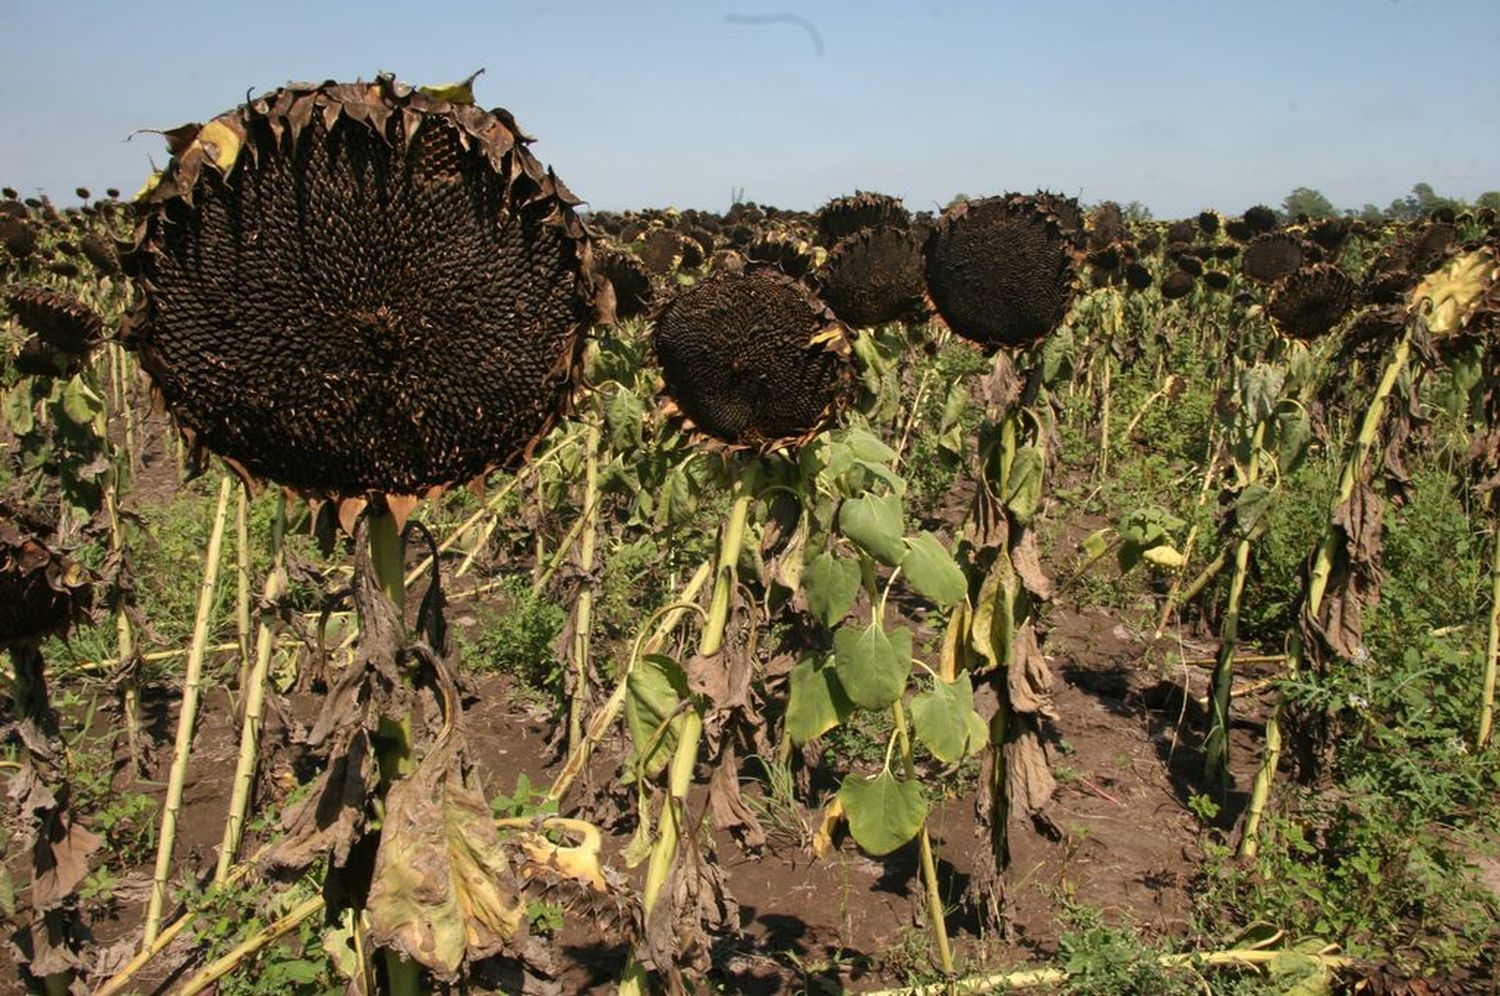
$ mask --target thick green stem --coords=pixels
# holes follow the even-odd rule
[[[1173,580],[1163,604],[1153,636],[1154,641],[1161,639],[1173,612],[1178,604],[1196,596],[1197,591],[1201,591],[1202,587],[1182,589],[1182,576],[1180,572]],[[1212,454],[1205,471],[1196,504],[1196,509],[1201,509],[1206,503],[1217,468],[1220,451],[1214,441],[1214,429],[1210,429],[1210,450]],[[1188,533],[1183,549],[1184,564],[1191,563],[1199,530],[1198,523],[1194,522]],[[1224,562],[1222,549],[1216,561],[1221,569]],[[1213,575],[1208,575],[1202,582],[1204,586]],[[1195,578],[1194,585],[1199,585]]]
[[[148,945],[156,938],[160,928],[192,740],[202,689],[202,666],[217,585],[222,543],[233,480],[227,473],[221,482],[215,516],[206,552],[190,652],[187,661],[174,753],[163,810],[157,853],[144,927],[144,943]]]
[[[276,635],[273,610],[269,607],[257,626],[254,661],[241,687],[243,698],[243,715],[239,753],[233,781],[232,796],[214,882],[223,882],[229,874],[240,844],[258,762],[258,740],[261,730],[270,658]],[[271,566],[264,583],[262,601],[272,607],[285,585],[283,565],[283,546],[285,527],[285,495],[279,492],[277,499],[277,511],[272,523],[271,548]]]
[[[1493,542],[1492,563],[1492,601],[1490,614],[1486,657],[1483,674],[1479,724],[1476,739],[1477,746],[1482,749],[1487,747],[1491,741],[1495,704],[1497,677],[1497,660],[1500,656],[1500,523],[1497,523]]]
[[[590,642],[594,591],[592,573],[594,569],[598,512],[598,451],[600,443],[600,427],[591,421],[585,431],[585,470],[582,535],[580,540],[578,566],[582,578],[576,600],[571,652],[575,681],[569,705],[568,746],[570,751],[583,740],[583,713],[588,699]]]
[[[367,531],[371,565],[381,590],[404,616],[406,586],[405,581],[404,545],[395,517],[386,509],[370,511],[367,522]],[[380,718],[375,750],[382,795],[392,782],[410,773],[412,766],[411,716],[401,717],[384,716]],[[421,992],[421,968],[392,949],[385,949],[384,955],[389,996],[414,996]]]
[[[1409,324],[1391,357],[1363,418],[1360,430],[1346,458],[1339,484],[1309,578],[1302,612],[1310,619],[1317,619],[1333,567],[1340,531],[1335,522],[1339,509],[1350,499],[1374,444],[1386,402],[1408,363],[1415,326]],[[1263,756],[1252,789],[1239,850],[1241,857],[1252,859],[1258,854],[1259,829],[1278,765],[1282,741],[1281,721],[1285,700],[1284,692],[1278,696],[1267,721]],[[1294,629],[1288,640],[1286,672],[1289,679],[1298,677],[1302,669],[1306,650],[1299,631]]]
[[[1103,353],[1102,397],[1100,417],[1100,443],[1098,467],[1099,478],[1101,482],[1108,480],[1110,440],[1111,396],[1111,382],[1112,358],[1107,346]]]
[[[952,976],[954,971],[951,946],[946,926],[945,909],[938,880],[933,849],[925,820],[919,832],[919,844],[922,874],[928,901],[929,913],[940,965],[945,975]],[[892,705],[892,713],[902,759],[905,779],[911,783],[917,780],[911,741],[903,703],[898,701]]]

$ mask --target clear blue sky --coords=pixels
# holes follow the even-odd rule
[[[724,209],[736,187],[758,202],[806,209],[857,187],[897,193],[916,209],[947,201],[956,191],[976,195],[1041,187],[1093,199],[1142,200],[1160,217],[1183,216],[1210,205],[1234,213],[1258,201],[1275,205],[1296,185],[1317,187],[1339,206],[1384,205],[1426,180],[1441,194],[1471,198],[1500,186],[1500,0],[1116,0],[1033,2],[705,0],[694,2],[406,2],[139,3],[0,0],[0,183],[69,200],[74,186],[135,188],[165,155],[159,136],[129,134],[204,119],[288,80],[352,79],[386,69],[411,82],[443,82],[486,67],[476,86],[480,104],[506,106],[538,141],[532,148],[581,196],[600,209],[669,205]]]

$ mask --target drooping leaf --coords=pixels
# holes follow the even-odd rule
[[[790,688],[785,718],[786,728],[794,744],[800,745],[816,738],[841,724],[854,708],[836,677],[835,668],[824,661],[808,659],[798,663],[790,673]]]
[[[1005,501],[1006,506],[1019,523],[1025,525],[1031,521],[1041,497],[1043,479],[1044,461],[1041,451],[1037,446],[1020,446],[1016,451],[1007,482]]]
[[[907,552],[900,565],[907,581],[914,589],[945,608],[964,600],[968,590],[967,580],[950,553],[933,533],[924,531],[914,538],[906,540]]]
[[[867,430],[857,426],[849,429],[845,439],[857,460],[890,465],[895,460],[897,452]]]
[[[903,628],[887,634],[877,622],[861,629],[844,626],[835,631],[834,637],[836,674],[841,686],[854,704],[872,710],[888,707],[902,695],[911,669],[911,632]]]
[[[843,781],[838,796],[848,820],[851,834],[862,849],[875,857],[888,854],[914,838],[921,828],[927,814],[927,805],[918,782],[897,780],[888,770],[870,779],[851,774]]]
[[[627,726],[643,772],[648,777],[654,776],[666,766],[674,751],[684,715],[677,712],[678,705],[689,696],[686,674],[680,664],[668,656],[653,654],[644,657],[627,679],[628,696],[625,703]]]
[[[906,551],[904,540],[904,516],[900,497],[893,493],[882,496],[866,495],[843,502],[839,514],[839,525],[841,532],[874,559],[889,566],[898,566]]]
[[[1252,536],[1270,509],[1273,492],[1260,482],[1253,482],[1243,489],[1235,502],[1234,509],[1236,530],[1243,536]]]
[[[932,688],[914,697],[910,707],[916,736],[938,760],[951,764],[960,760],[972,750],[970,717],[977,715],[973,707],[973,687],[969,676],[965,671],[952,682],[934,679]]]
[[[861,579],[859,563],[851,559],[838,557],[825,551],[813,559],[803,574],[802,582],[809,609],[824,625],[831,627],[837,624],[851,609],[857,597]]]

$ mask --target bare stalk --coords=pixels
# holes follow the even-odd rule
[[[248,937],[225,955],[211,963],[187,980],[177,992],[177,996],[193,996],[211,986],[246,960],[300,926],[303,922],[324,909],[325,901],[322,896],[314,896],[300,903],[280,919]]]
[[[583,733],[583,711],[588,699],[590,640],[594,591],[593,573],[598,522],[598,452],[600,441],[599,425],[591,421],[585,429],[585,467],[583,528],[579,548],[578,565],[581,577],[579,590],[576,597],[571,652],[575,676],[575,683],[569,709],[568,743],[570,750],[582,741]]]
[[[240,666],[237,677],[236,690],[242,697],[245,692],[248,675],[252,665],[251,648],[250,568],[251,564],[249,536],[249,511],[250,499],[248,489],[242,488],[238,498],[235,523],[236,531],[236,635],[240,658]]]
[[[1490,745],[1494,716],[1497,679],[1497,659],[1500,655],[1500,523],[1497,523],[1493,542],[1492,563],[1492,601],[1490,613],[1486,658],[1483,674],[1479,724],[1476,740],[1477,746],[1482,749]]]
[[[202,665],[214,600],[229,498],[233,482],[232,477],[226,473],[221,482],[215,516],[206,552],[190,653],[188,657],[173,760],[164,805],[152,885],[145,919],[144,942],[149,945],[157,936],[160,927],[192,739],[202,688]]]
[[[267,607],[257,626],[254,661],[241,688],[243,699],[243,715],[239,753],[233,781],[232,795],[214,881],[221,882],[228,876],[241,842],[258,761],[258,741],[261,730],[269,664],[276,636],[274,606],[285,585],[284,569],[285,495],[279,492],[277,499],[277,511],[272,523],[271,548],[271,565],[264,583],[262,601]]]

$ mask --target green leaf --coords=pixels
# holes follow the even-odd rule
[[[927,814],[927,805],[918,782],[897,780],[887,769],[872,779],[851,775],[845,778],[839,791],[839,799],[848,817],[850,831],[856,842],[868,853],[875,856],[888,854],[914,838],[921,828]]]
[[[889,566],[898,566],[906,552],[904,537],[904,516],[900,497],[894,494],[882,496],[867,495],[845,501],[839,511],[839,526],[842,533],[873,558]]]
[[[861,579],[859,563],[852,559],[840,558],[826,551],[814,558],[803,575],[803,588],[809,609],[817,619],[827,626],[833,627],[850,611],[857,597]]]
[[[69,421],[80,427],[86,427],[90,425],[95,415],[102,410],[102,399],[92,392],[80,378],[76,377],[68,382],[62,393],[62,411]]]
[[[612,393],[604,408],[605,419],[609,432],[609,447],[616,452],[638,448],[641,443],[644,418],[644,405],[632,391],[622,387]]]
[[[854,709],[838,680],[834,668],[823,662],[809,659],[798,663],[790,673],[790,689],[785,718],[786,728],[793,743],[800,745],[816,738],[841,724]]]
[[[1041,450],[1034,446],[1024,446],[1017,449],[1007,481],[1005,503],[1018,522],[1024,525],[1030,522],[1039,503],[1042,490],[1044,462]]]
[[[641,769],[648,778],[664,769],[672,755],[686,714],[677,712],[678,704],[689,697],[686,675],[680,664],[666,655],[652,654],[643,658],[627,678],[626,720],[636,754],[640,759]],[[666,728],[657,734],[665,722]]]
[[[1249,536],[1254,533],[1270,509],[1273,491],[1257,481],[1246,486],[1235,501],[1234,510],[1236,528],[1241,535]]]
[[[33,431],[35,423],[31,394],[26,383],[22,382],[6,392],[4,400],[3,416],[12,433],[18,437],[29,435]]]
[[[1107,552],[1109,544],[1109,535],[1113,531],[1111,527],[1105,527],[1095,531],[1085,538],[1079,545],[1081,551],[1084,555],[1084,559],[1089,562],[1096,561]]]
[[[1293,408],[1279,413],[1277,420],[1277,465],[1283,475],[1291,475],[1302,465],[1308,452],[1312,437],[1311,423],[1305,411],[1300,408]]]
[[[869,431],[860,427],[851,427],[845,437],[845,441],[852,451],[855,458],[860,461],[888,465],[894,461],[897,455],[893,449]]]
[[[967,673],[961,673],[954,682],[949,683],[935,678],[931,689],[914,697],[910,707],[916,736],[936,758],[945,763],[954,764],[970,753],[972,727],[969,719],[977,715],[973,707],[973,692],[972,683]]]
[[[887,634],[879,624],[873,623],[861,630],[841,626],[834,634],[835,664],[838,680],[851,701],[861,707],[873,710],[887,707],[899,699],[904,691],[911,668],[911,635],[909,630],[899,629]]]
[[[968,590],[967,580],[950,553],[933,533],[923,531],[916,538],[906,540],[907,552],[900,565],[906,579],[914,589],[945,608],[964,600]]]
[[[1240,399],[1244,416],[1249,424],[1253,425],[1269,418],[1274,411],[1282,389],[1285,375],[1275,367],[1261,363],[1242,373],[1239,387]]]

